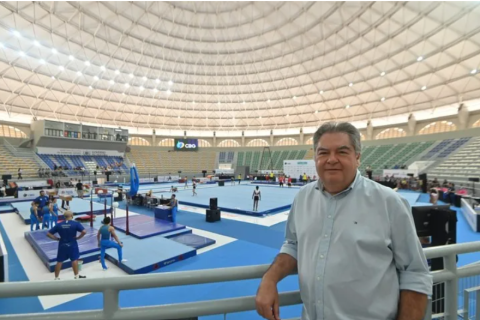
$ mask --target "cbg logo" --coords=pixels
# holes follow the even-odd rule
[[[182,142],[179,141],[177,144],[177,149],[185,148],[187,149],[196,148],[196,145],[194,144],[186,144]]]

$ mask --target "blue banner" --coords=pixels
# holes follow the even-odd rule
[[[133,164],[131,168],[130,169],[130,189],[129,193],[130,197],[132,197],[136,195],[139,189],[139,179],[138,172],[134,164]]]

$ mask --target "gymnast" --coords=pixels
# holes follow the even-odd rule
[[[40,229],[39,222],[40,219],[38,215],[38,209],[37,204],[34,200],[31,204],[30,213],[30,222],[31,220],[30,226],[30,230],[33,231],[34,223],[36,227],[35,231]]]
[[[100,228],[97,235],[98,245],[101,249],[101,262],[103,270],[105,271],[108,269],[105,263],[105,253],[106,249],[112,248],[116,248],[118,253],[118,259],[119,263],[125,262],[128,260],[122,259],[122,250],[123,244],[118,238],[115,232],[115,228],[110,225],[111,218],[106,216],[102,222],[104,224]],[[112,236],[115,239],[116,243],[110,240]]]
[[[42,224],[42,230],[45,229],[49,229],[50,225],[51,214],[50,213],[51,208],[50,207],[50,203],[48,200],[45,204],[45,206],[41,209],[43,217]]]

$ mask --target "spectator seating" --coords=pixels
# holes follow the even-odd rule
[[[38,176],[38,172],[39,166],[33,157],[33,151],[32,153],[32,157],[16,157],[4,146],[0,144],[0,158],[1,174],[11,174],[14,180],[17,178],[18,168],[22,168],[22,178],[33,178]]]
[[[105,167],[112,166],[113,170],[117,171],[119,169],[115,166],[115,162],[119,163],[123,162],[123,158],[119,157],[107,156],[82,156],[74,155],[76,156],[62,155],[38,154],[39,158],[53,171],[56,165],[61,166],[68,169],[63,172],[69,175],[81,175],[81,172],[73,169],[80,167],[86,168],[85,173],[91,173],[92,169],[95,169],[97,165],[101,167]],[[123,163],[119,170],[124,172],[128,171],[128,167]]]
[[[456,183],[457,187],[463,184],[468,186],[472,183],[468,181],[468,178],[480,178],[480,162],[478,161],[480,158],[480,138],[472,138],[467,141],[469,143],[465,145],[466,141],[461,144],[465,146],[449,157],[439,165],[431,170],[428,171],[429,180],[435,178],[441,181],[447,179],[448,181]]]

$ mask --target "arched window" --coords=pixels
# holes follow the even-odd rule
[[[406,132],[403,129],[399,128],[390,128],[382,131],[376,135],[375,139],[379,140],[380,139],[387,139],[394,138],[405,137],[406,136]]]
[[[167,138],[169,139],[164,139],[159,142],[158,146],[167,147],[173,147],[174,145],[174,139]]]
[[[151,144],[150,142],[143,138],[139,137],[131,137],[128,139],[128,143],[129,145],[144,146],[150,146]]]
[[[313,137],[309,138],[305,143],[307,145],[312,145],[313,143]]]
[[[439,122],[435,122],[431,123],[423,128],[419,131],[419,134],[431,134],[443,132],[447,132],[454,131],[457,129],[455,124],[451,122],[447,121],[437,121]]]
[[[229,139],[221,141],[218,145],[218,147],[240,147],[240,145],[237,141],[230,139]]]
[[[269,146],[268,142],[262,139],[255,139],[247,143],[247,146],[250,147],[260,147]]]
[[[360,133],[361,141],[364,141],[366,139],[364,134]]]
[[[26,134],[17,128],[10,126],[4,125],[0,125],[0,136],[6,137],[21,138],[27,138]]]
[[[480,127],[480,120],[477,120],[473,125],[472,127]]]
[[[211,147],[210,141],[209,143],[208,141],[203,139],[199,139],[198,142],[198,146],[201,147]]]
[[[292,138],[282,138],[274,145],[279,146],[285,146],[298,145],[298,141]]]

